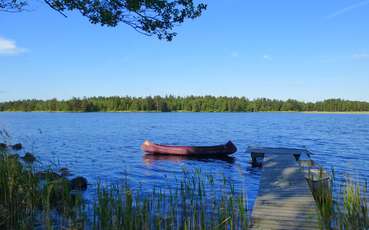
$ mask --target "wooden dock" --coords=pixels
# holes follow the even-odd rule
[[[254,205],[252,213],[252,229],[320,229],[319,220],[319,212],[307,182],[301,169],[295,159],[294,155],[305,154],[312,154],[306,150],[300,149],[270,148],[249,148],[248,151],[252,154],[252,158],[257,157],[264,156],[262,173],[260,181],[260,185],[259,192]]]

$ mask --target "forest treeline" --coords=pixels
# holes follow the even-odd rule
[[[59,100],[55,99],[47,100],[23,100],[3,102],[0,103],[0,111],[43,111],[88,112],[125,111],[150,111],[165,112],[178,111],[201,112],[248,112],[271,111],[305,111],[350,112],[356,112],[369,111],[369,102],[343,100],[341,99],[332,99],[316,102],[304,102],[290,99],[285,101],[281,100],[261,98],[250,100],[244,97],[225,97],[203,96],[191,96],[183,97],[167,96],[163,97],[159,96],[150,97],[131,97],[127,96],[123,97],[114,96],[112,97],[100,97],[78,98],[73,98],[69,100]]]

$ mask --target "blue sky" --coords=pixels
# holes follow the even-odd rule
[[[265,97],[283,99],[292,98],[308,101],[313,101],[329,98],[340,98],[369,101],[369,1],[351,0],[311,0],[307,1],[285,0],[274,1],[266,0],[251,1],[239,0],[204,0],[208,5],[208,9],[199,19],[185,23],[175,29],[179,35],[171,42],[160,41],[153,37],[147,37],[137,33],[124,24],[114,28],[109,28],[91,24],[76,12],[70,12],[67,19],[47,7],[40,2],[31,2],[31,11],[17,14],[0,13],[0,101],[28,98],[65,98],[91,96],[129,95],[134,96],[163,95],[206,95],[245,96],[249,98]]]

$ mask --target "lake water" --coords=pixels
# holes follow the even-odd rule
[[[34,152],[44,166],[51,162],[60,167],[68,167],[73,174],[85,176],[93,186],[97,180],[107,183],[114,183],[127,176],[130,184],[139,185],[148,190],[152,187],[173,183],[175,179],[181,177],[184,168],[189,170],[199,168],[204,173],[223,175],[233,180],[238,191],[247,191],[249,201],[251,205],[257,193],[260,174],[260,169],[254,169],[249,166],[250,155],[244,151],[249,146],[291,147],[306,148],[316,154],[311,157],[328,170],[334,168],[338,179],[342,181],[348,177],[362,181],[369,179],[369,115],[323,114],[281,113],[0,113],[0,126],[9,132],[13,143],[22,142],[26,151]],[[233,157],[225,160],[209,159],[198,160],[175,157],[146,157],[139,147],[145,139],[160,143],[186,145],[212,145],[225,143],[231,139],[239,149]]]

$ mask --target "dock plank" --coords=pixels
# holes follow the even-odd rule
[[[320,229],[319,218],[319,212],[312,194],[301,169],[298,165],[293,155],[297,150],[275,149],[266,149],[258,148],[257,150],[264,153],[263,170],[260,181],[260,185],[259,192],[254,205],[252,213],[252,229]]]

